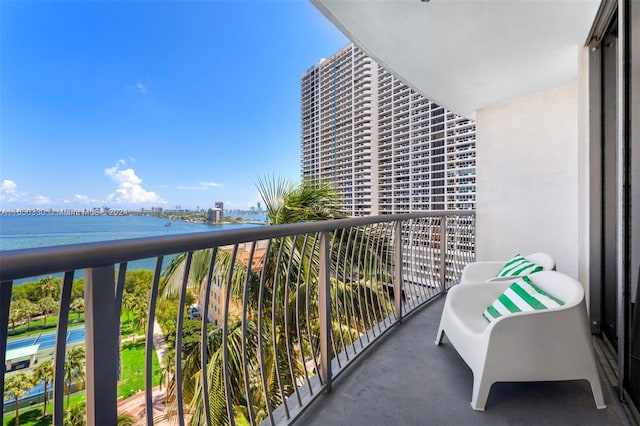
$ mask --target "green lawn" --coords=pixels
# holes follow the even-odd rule
[[[118,387],[118,396],[127,398],[136,393],[136,389],[145,390],[145,380],[144,374],[145,358],[144,350],[145,344],[145,340],[139,340],[135,343],[124,343],[122,349],[122,361],[123,365],[122,380]],[[153,355],[153,386],[159,385],[161,378],[161,369],[156,355],[154,350]]]
[[[23,338],[32,335],[36,335],[45,332],[55,331],[57,325],[58,315],[54,314],[48,317],[45,325],[43,317],[32,321],[28,327],[26,323],[11,329],[8,332],[9,340]],[[124,337],[128,336],[134,333],[140,334],[144,334],[144,330],[140,329],[134,329],[132,325],[135,324],[136,317],[124,309],[121,315],[121,335]],[[73,327],[84,322],[84,313],[79,314],[70,314],[69,323],[69,327]]]
[[[11,328],[8,332],[9,337],[20,338],[32,335],[36,335],[43,332],[54,331],[57,325],[58,315],[54,314],[49,316],[46,321],[46,326],[44,322],[44,318],[39,318],[32,321],[28,327],[26,323],[22,325]],[[69,326],[72,327],[77,324],[84,322],[84,314],[71,314],[69,321]]]
[[[22,408],[20,411],[20,426],[43,426],[52,424],[52,416],[53,406],[50,401],[47,405],[47,415],[43,418],[41,418],[42,410],[42,404],[37,404],[33,407],[27,408]],[[3,422],[4,426],[11,426],[15,425],[15,410],[6,410]],[[85,391],[81,391],[71,395],[70,400],[70,406],[74,406],[76,404],[85,402]],[[64,407],[66,411],[67,404],[66,395],[64,401]]]
[[[144,352],[145,346],[145,340],[141,339],[134,343],[131,342],[123,344],[122,353],[123,370],[122,375],[123,380],[119,383],[118,390],[118,397],[128,398],[136,393],[136,389],[145,390],[144,366],[145,360]],[[43,426],[52,424],[52,403],[47,404],[47,411],[48,415],[43,418],[40,417],[42,412],[42,404],[38,404],[33,407],[20,409],[20,426]],[[154,350],[153,361],[153,385],[156,386],[160,384],[161,376],[161,370]],[[81,391],[73,394],[70,399],[70,406],[80,403],[84,403],[85,399],[85,392]],[[13,410],[7,409],[3,421],[3,426],[15,425],[15,418]],[[64,406],[66,410],[67,404],[66,397],[65,395]]]

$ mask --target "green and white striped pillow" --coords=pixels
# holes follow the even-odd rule
[[[513,283],[483,312],[483,316],[490,322],[498,318],[515,313],[547,309],[564,305],[564,302],[543,290],[534,284],[529,277],[523,276],[517,281]]]
[[[542,271],[544,268],[536,264],[517,254],[516,256],[507,262],[497,275],[497,277],[519,276],[524,275],[528,275],[533,273]]]

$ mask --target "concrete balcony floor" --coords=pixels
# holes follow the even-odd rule
[[[403,324],[392,331],[345,375],[339,378],[332,391],[319,400],[297,423],[308,426],[345,425],[603,425],[634,425],[627,416],[601,363],[601,378],[607,409],[597,410],[587,381],[538,382],[532,383],[497,383],[492,386],[485,412],[476,412],[470,407],[473,374],[446,338],[439,347],[434,342],[444,301],[442,297],[407,319]]]

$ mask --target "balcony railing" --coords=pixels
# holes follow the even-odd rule
[[[168,404],[179,425],[197,419],[200,425],[241,422],[278,424],[292,422],[317,398],[330,389],[335,379],[376,340],[414,311],[458,281],[463,266],[475,259],[475,215],[466,211],[405,214],[262,227],[247,229],[10,251],[0,253],[0,346],[6,348],[12,287],[14,281],[51,274],[63,274],[54,360],[53,400],[55,425],[63,425],[64,365],[72,283],[82,273],[84,277],[86,377],[86,411],[88,424],[116,424],[119,371],[120,323],[127,265],[139,259],[156,259],[148,299],[144,375],[146,424],[154,424],[152,373],[154,326],[158,301],[173,287],[177,308],[174,364],[166,367],[170,378]],[[182,340],[188,286],[198,288],[202,314],[199,348],[187,353]],[[217,328],[208,323],[213,293],[218,301]]]

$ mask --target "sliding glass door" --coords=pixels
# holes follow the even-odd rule
[[[591,157],[592,199],[591,208],[591,313],[595,331],[600,333],[616,356],[618,378],[622,384],[620,393],[638,413],[640,406],[640,297],[638,289],[640,268],[640,1],[619,0],[603,3],[590,41]]]

